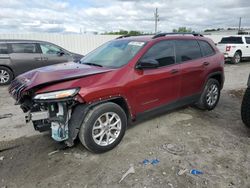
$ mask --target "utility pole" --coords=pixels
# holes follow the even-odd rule
[[[241,16],[239,19],[239,24],[238,33],[240,33],[241,27]]]
[[[158,9],[157,7],[154,14],[155,22],[155,35],[157,32],[157,25],[159,21],[159,18]]]

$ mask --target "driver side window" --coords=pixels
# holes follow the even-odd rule
[[[43,54],[52,55],[57,55],[62,52],[62,50],[56,46],[55,46],[51,44],[50,44],[42,43],[44,44],[40,44],[41,49]]]
[[[157,43],[150,48],[143,57],[142,60],[155,60],[159,63],[159,67],[167,66],[173,64],[175,64],[175,58],[174,45],[174,41],[173,41],[167,40],[169,41],[162,41]]]

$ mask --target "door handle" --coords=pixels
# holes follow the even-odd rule
[[[175,74],[179,72],[179,70],[177,69],[173,69],[169,72],[171,72],[171,74]]]
[[[207,62],[204,62],[203,65],[205,66],[207,66],[211,63]]]
[[[245,47],[248,48],[248,46]]]
[[[34,60],[39,61],[41,61],[43,59],[39,57],[35,57]]]

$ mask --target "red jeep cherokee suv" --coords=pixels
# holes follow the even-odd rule
[[[27,122],[32,121],[35,129],[40,131],[51,130],[52,138],[58,141],[64,141],[68,146],[72,146],[77,136],[85,147],[93,152],[100,153],[110,150],[119,144],[124,135],[128,122],[134,121],[143,115],[160,111],[165,111],[185,105],[195,104],[200,108],[206,110],[213,110],[218,103],[224,80],[224,59],[223,54],[219,52],[212,41],[198,34],[162,33],[154,36],[120,37],[105,44],[88,54],[78,63],[67,63],[49,66],[33,70],[17,77],[10,85],[9,92],[25,112]]]

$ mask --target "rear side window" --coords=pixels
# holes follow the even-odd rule
[[[243,44],[242,37],[223,37],[219,43],[222,44]]]
[[[13,43],[12,45],[11,43],[12,52],[15,53],[37,53],[37,51],[36,44],[32,43]]]
[[[248,44],[250,44],[250,37],[245,37],[247,45]]]
[[[46,54],[55,55],[61,52],[62,52],[62,50],[56,46],[49,44],[43,43],[41,44],[40,45],[41,49],[43,54]]]
[[[214,51],[213,49],[208,42],[204,41],[198,41],[199,44],[203,55],[203,56],[207,57],[205,56],[210,56],[216,53]]]
[[[183,62],[191,60],[194,60],[202,57],[200,48],[198,42],[195,40],[177,40],[176,43],[176,54],[177,62]]]
[[[159,62],[159,65],[160,67],[170,65],[175,63],[174,43],[173,41],[161,41],[150,48],[143,57],[142,59],[145,60],[149,59],[153,59]]]
[[[0,44],[0,54],[8,54],[8,49],[7,44],[1,43]]]

